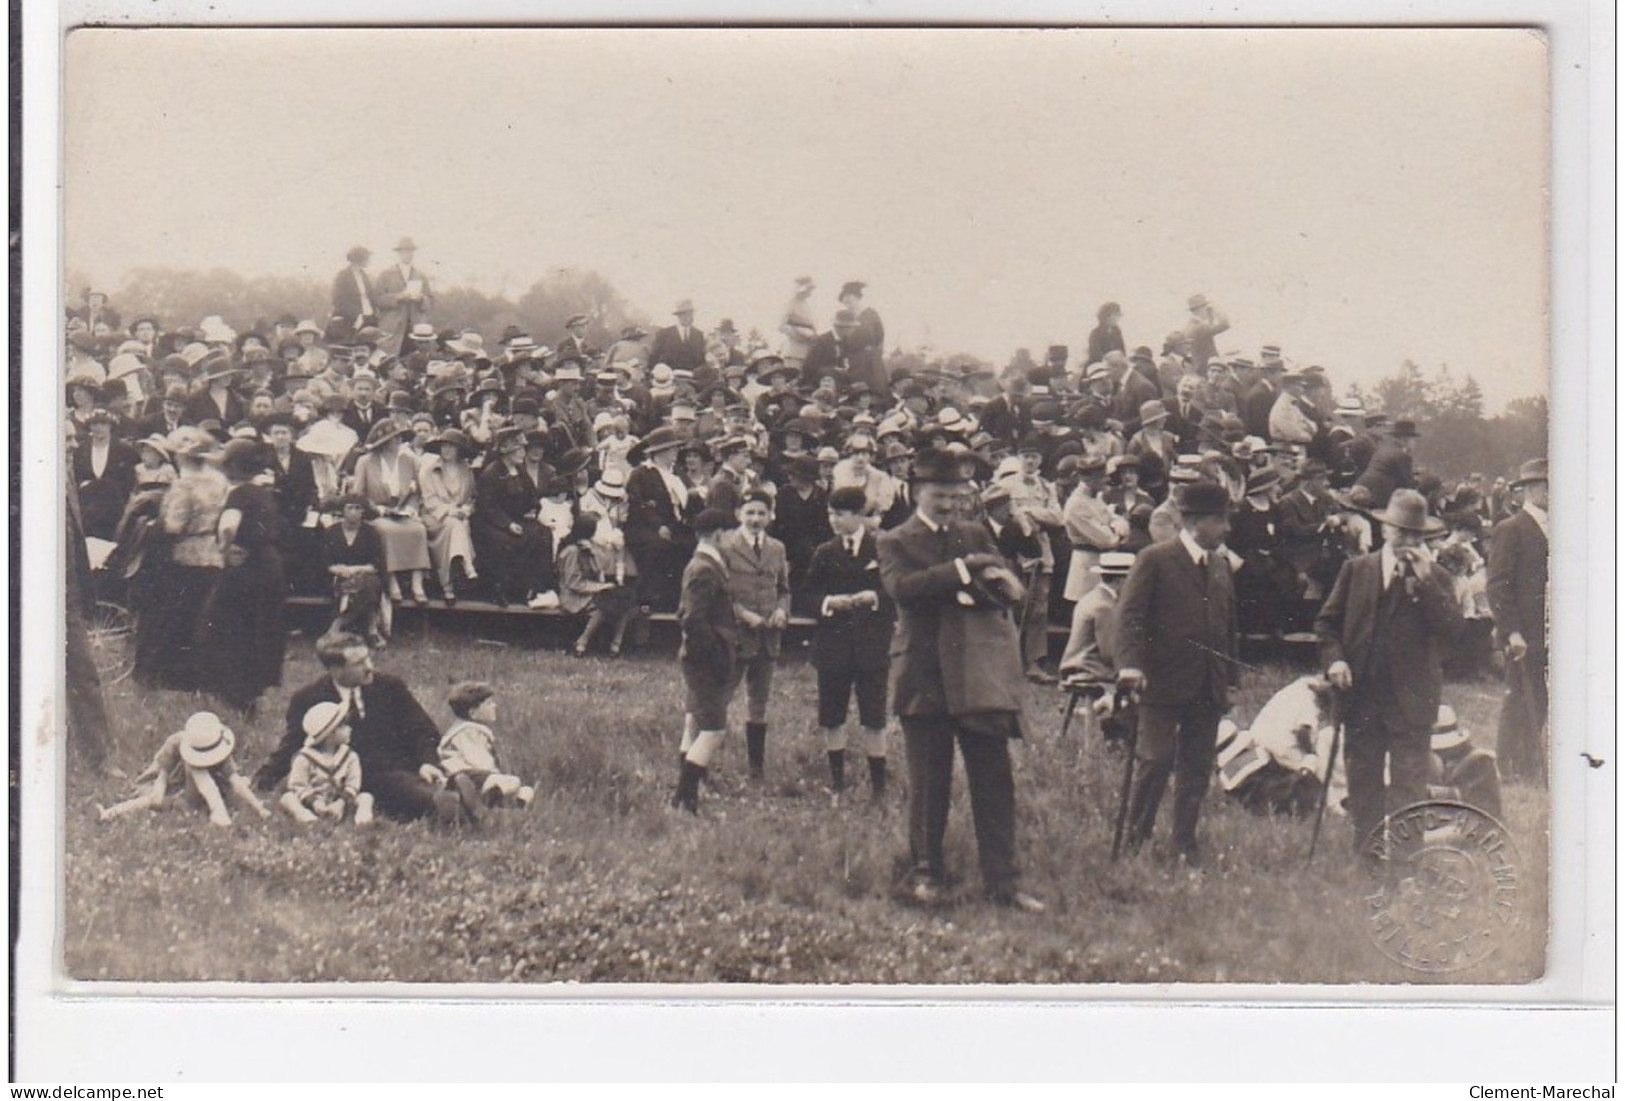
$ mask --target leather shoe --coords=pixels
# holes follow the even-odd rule
[[[1030,914],[1042,914],[1048,912],[1048,905],[1041,900],[1023,891],[1017,890],[1007,893],[1002,893],[994,896],[993,901],[997,905]]]

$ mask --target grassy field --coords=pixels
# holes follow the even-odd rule
[[[861,787],[840,807],[830,805],[822,747],[812,730],[814,681],[805,663],[790,658],[779,670],[765,786],[744,781],[742,738],[734,734],[698,821],[668,810],[681,717],[681,690],[671,655],[577,661],[509,626],[506,639],[411,628],[379,664],[406,679],[443,727],[445,686],[468,676],[492,681],[501,693],[500,733],[509,765],[538,786],[537,805],[485,832],[436,832],[423,826],[299,827],[280,814],[267,823],[245,813],[226,831],[179,809],[98,824],[91,804],[120,796],[119,782],[73,776],[67,791],[64,951],[67,973],[79,979],[272,981],[882,983],[1351,982],[1527,982],[1542,974],[1546,920],[1546,794],[1510,787],[1505,815],[1521,850],[1525,909],[1513,938],[1475,970],[1438,978],[1397,968],[1371,946],[1346,824],[1330,818],[1320,857],[1307,869],[1308,823],[1258,818],[1228,803],[1215,786],[1204,811],[1204,839],[1216,858],[1206,874],[1179,872],[1146,857],[1113,865],[1108,855],[1120,760],[1097,743],[1058,739],[1063,695],[1029,685],[1033,737],[1015,749],[1024,884],[1052,904],[1046,916],[1017,915],[981,901],[963,776],[949,828],[950,859],[963,878],[954,904],[932,914],[897,904],[890,893],[906,852],[902,793],[874,808]],[[120,765],[132,774],[202,700],[182,693],[142,693],[127,681],[110,689]],[[253,769],[278,737],[287,694],[319,675],[307,640],[293,642],[283,689],[268,697],[257,719],[239,728],[239,764]],[[1493,735],[1499,692],[1491,685],[1454,685],[1445,695],[1478,736]],[[1278,665],[1248,673],[1236,717],[1244,722],[1292,671]],[[894,776],[902,773],[901,737],[894,737]],[[863,782],[861,756],[848,771]]]

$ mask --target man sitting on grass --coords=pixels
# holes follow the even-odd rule
[[[399,678],[374,671],[369,644],[357,634],[329,633],[316,642],[316,653],[326,675],[294,693],[288,704],[285,737],[255,776],[255,787],[269,791],[286,778],[293,758],[304,744],[303,716],[318,702],[337,702],[348,708],[353,748],[361,762],[364,790],[373,795],[376,808],[382,814],[400,820],[432,818],[444,823],[455,823],[461,814],[457,794],[444,790],[445,776],[437,763],[439,729]]]

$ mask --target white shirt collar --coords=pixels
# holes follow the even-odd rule
[[[1544,535],[1550,538],[1549,525],[1549,514],[1546,510],[1525,500],[1522,507],[1524,512],[1528,513],[1535,521]]]
[[[1380,573],[1383,590],[1386,590],[1390,581],[1394,575],[1398,560],[1391,544],[1385,543],[1380,551]]]
[[[1179,538],[1194,563],[1199,566],[1203,565],[1206,556],[1209,552],[1202,548],[1186,530],[1180,529]]]

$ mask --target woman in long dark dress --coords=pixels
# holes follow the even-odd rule
[[[219,453],[219,442],[200,428],[182,427],[169,437],[180,474],[165,494],[132,591],[137,619],[134,675],[142,686],[189,690],[197,686],[198,664],[193,647],[202,610],[219,577],[222,561],[216,534],[229,485],[214,463]]]
[[[231,486],[219,521],[218,539],[225,566],[200,618],[198,648],[201,687],[240,712],[251,713],[261,692],[280,683],[286,643],[284,612],[286,586],[281,549],[282,520],[274,490],[253,481],[267,469],[269,458],[263,445],[249,440],[234,440],[226,446],[221,466]]]

